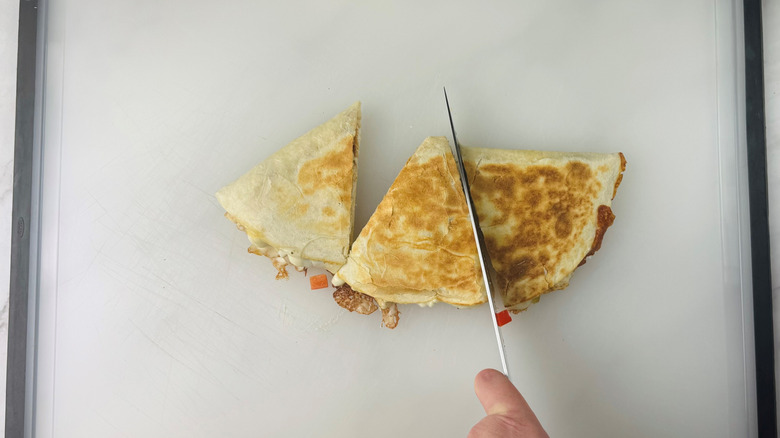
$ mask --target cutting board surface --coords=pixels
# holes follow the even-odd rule
[[[360,99],[363,109],[356,228],[363,226],[405,162],[426,136],[450,135],[441,86],[447,86],[461,143],[469,146],[625,153],[629,165],[612,208],[616,217],[598,254],[576,272],[569,288],[546,296],[504,328],[512,377],[552,437],[743,436],[747,426],[742,335],[739,291],[724,281],[724,268],[736,255],[724,252],[719,169],[723,145],[718,142],[717,84],[716,3],[664,1],[374,2],[126,1],[69,0],[49,7],[49,56],[61,60],[48,82],[61,107],[46,107],[62,126],[45,140],[59,149],[59,184],[44,185],[45,204],[58,206],[57,275],[46,295],[56,302],[53,379],[50,429],[40,429],[42,436],[247,437],[398,437],[463,436],[483,415],[471,384],[477,371],[500,366],[487,307],[461,310],[442,304],[429,308],[404,305],[397,330],[382,328],[379,316],[348,313],[333,302],[330,289],[310,291],[308,277],[292,272],[288,281],[276,281],[269,260],[246,253],[247,238],[226,219],[213,193],[290,141]]]

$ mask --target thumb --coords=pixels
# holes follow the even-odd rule
[[[486,369],[477,374],[475,381],[475,392],[486,412],[487,416],[473,427],[469,435],[470,438],[510,437],[526,437],[530,438],[543,437],[548,437],[535,415],[523,397],[507,377],[498,371],[491,369]]]

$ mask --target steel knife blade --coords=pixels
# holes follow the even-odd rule
[[[468,209],[477,249],[489,306],[498,347],[501,362],[504,374],[509,378],[509,374],[505,355],[503,339],[498,324],[493,296],[493,288],[490,274],[492,266],[483,234],[479,225],[479,220],[476,213],[470,191],[470,186],[463,162],[461,147],[457,139],[446,89],[444,87],[444,92],[450,125],[452,133],[456,158],[457,166]]]

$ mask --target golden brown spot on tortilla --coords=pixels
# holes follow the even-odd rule
[[[577,184],[585,182],[591,178],[591,171],[589,167],[585,164],[581,162],[571,162],[566,165],[568,171],[567,178],[568,180],[570,178],[572,184]]]
[[[294,214],[298,216],[302,216],[307,213],[308,208],[308,204],[304,203],[299,203],[295,206],[293,215]]]
[[[352,203],[352,195],[355,142],[353,135],[343,138],[334,150],[322,156],[305,162],[299,170],[297,182],[304,197],[317,197],[321,191],[335,191],[336,197],[342,205],[346,206],[343,212],[334,210],[333,221],[329,223],[325,223],[323,233],[327,233],[329,230],[348,227],[350,222],[350,207]]]
[[[330,207],[327,206],[323,208],[323,214],[326,216],[333,216],[337,213]]]
[[[525,197],[524,201],[529,207],[534,208],[538,207],[542,200],[542,195],[540,190],[529,190]]]
[[[507,187],[510,181],[518,179],[523,184],[546,183],[559,183],[563,180],[563,176],[555,167],[542,165],[529,167],[525,171],[518,174],[513,170],[518,166],[501,164],[488,164],[480,167],[480,170],[490,174],[495,178],[509,178],[504,180],[504,186]]]
[[[477,303],[484,299],[480,285],[479,266],[476,257],[476,247],[456,165],[451,153],[447,152],[423,160],[413,155],[399,174],[358,239],[367,239],[366,252],[360,256],[372,262],[370,269],[373,283],[376,287],[419,290],[456,290],[463,293],[462,302]]]
[[[562,238],[567,238],[571,233],[572,229],[572,225],[571,221],[565,211],[559,214],[555,224],[555,233],[557,237]]]
[[[467,161],[464,162],[464,167],[466,171],[467,176],[469,176],[469,182],[472,184],[475,173],[479,171],[478,170],[475,164],[471,162]]]
[[[563,167],[544,165],[487,164],[480,165],[475,173],[472,190],[492,262],[505,293],[505,305],[510,306],[531,299],[551,290],[553,285],[548,283],[549,269],[559,265],[565,257],[573,251],[579,238],[579,234],[592,219],[595,209],[594,200],[602,186],[594,176],[594,170],[586,163],[574,161]]]
[[[303,164],[299,171],[298,178],[298,184],[305,195],[310,195],[325,187],[337,188],[342,196],[342,202],[348,202],[351,196],[352,182],[351,178],[354,161],[354,136],[342,138],[340,146],[333,151],[321,157],[310,160]]]
[[[521,258],[513,263],[510,268],[510,272],[517,277],[522,277],[526,276],[534,270],[537,266],[537,262],[529,256],[522,256]]]

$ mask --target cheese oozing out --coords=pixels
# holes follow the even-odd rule
[[[314,261],[293,255],[294,251],[281,248],[277,249],[258,239],[250,239],[253,244],[250,248],[250,252],[271,258],[275,262],[274,264],[277,268],[284,267],[288,264],[294,266],[295,270],[300,272],[308,268],[320,268],[325,269],[325,264],[320,261]]]

